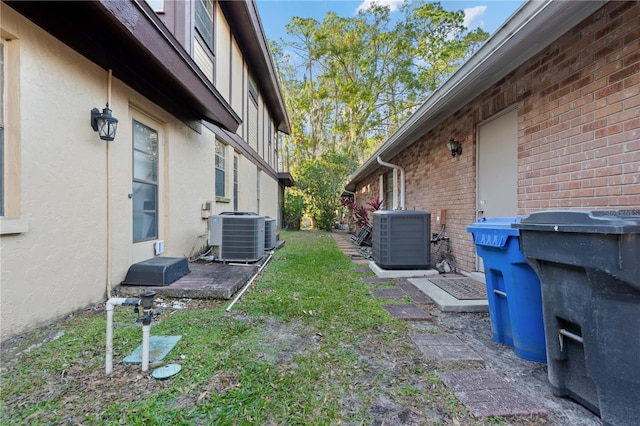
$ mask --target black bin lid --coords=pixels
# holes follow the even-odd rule
[[[552,210],[535,212],[525,217],[518,223],[513,223],[511,227],[525,231],[562,232],[612,234],[631,234],[640,233],[640,210],[591,211],[563,210]]]

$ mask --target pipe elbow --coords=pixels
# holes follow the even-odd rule
[[[136,298],[109,298],[106,303],[106,311],[113,311],[115,308],[115,306],[135,306],[140,303],[140,299]]]

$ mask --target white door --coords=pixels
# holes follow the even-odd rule
[[[517,131],[517,110],[513,109],[480,125],[478,129],[478,162],[477,171],[478,175],[477,202],[477,218],[513,217],[517,215],[517,146],[518,142]],[[482,261],[478,257],[478,270],[483,271]]]

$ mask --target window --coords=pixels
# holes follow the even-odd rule
[[[248,90],[250,97],[256,104],[257,106],[258,99],[258,95],[256,83],[251,75],[249,75],[249,79]]]
[[[195,0],[195,26],[198,32],[209,49],[213,52],[213,0]]]
[[[251,75],[249,75],[248,84],[248,98],[251,100],[247,102],[248,113],[247,117],[248,135],[248,141],[250,146],[257,152],[259,152],[258,137],[258,123],[259,119],[258,112],[258,97],[256,85]]]
[[[4,215],[4,176],[5,172],[4,159],[4,78],[5,75],[4,70],[4,45],[0,43],[0,217]]]
[[[134,120],[133,125],[133,186],[132,190],[133,196],[133,243],[156,239],[158,235],[158,161],[159,151],[157,131],[145,125]]]
[[[391,170],[384,175],[384,206],[385,210],[391,210],[395,208],[394,197],[394,185],[393,181],[394,176],[394,172],[395,171]]]
[[[146,3],[157,13],[163,13],[164,11],[164,0],[146,0]]]
[[[238,190],[239,184],[238,180],[239,178],[238,174],[239,172],[239,157],[236,155],[234,155],[234,161],[233,184],[233,201],[234,211],[238,211],[239,206],[238,203]]]
[[[21,204],[22,183],[21,176],[22,156],[20,130],[20,126],[12,123],[20,123],[21,112],[20,107],[20,74],[19,64],[20,40],[15,38],[8,33],[3,32],[0,42],[0,234],[4,235],[28,232],[29,228],[27,219],[22,217]]]
[[[273,166],[272,159],[272,135],[273,131],[272,130],[271,125],[269,125],[268,137],[267,156],[267,163],[271,166]]]
[[[215,157],[215,193],[216,197],[225,197],[225,189],[226,185],[225,172],[225,145],[220,142],[216,140]]]

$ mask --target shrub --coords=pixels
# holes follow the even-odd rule
[[[301,220],[307,207],[304,197],[301,195],[290,192],[287,192],[285,195],[283,212],[284,228],[292,230],[300,230]]]

